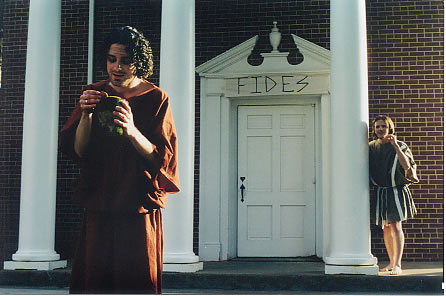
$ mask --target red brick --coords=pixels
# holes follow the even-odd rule
[[[444,231],[441,217],[444,199],[443,131],[444,61],[444,12],[443,1],[416,1],[377,0],[366,1],[369,65],[369,103],[370,119],[383,112],[395,119],[399,139],[408,143],[416,158],[421,184],[410,186],[417,206],[421,210],[418,218],[404,222],[404,229],[411,238],[405,249],[404,260],[442,260],[443,250],[440,240]],[[281,15],[277,20],[283,36],[293,33],[325,48],[330,49],[329,22],[329,1],[274,1],[292,6],[271,5],[270,0],[245,1],[241,0],[196,0],[196,65],[201,64],[255,35],[264,36],[270,31],[274,15]],[[3,53],[2,86],[0,90],[0,201],[0,260],[9,259],[17,247],[20,182],[24,84],[28,11],[29,0],[3,0]],[[62,0],[62,31],[60,101],[60,126],[69,115],[82,87],[86,83],[89,0]],[[160,1],[135,0],[131,1],[95,0],[95,47],[99,46],[105,33],[118,24],[129,24],[140,28],[151,40],[155,58],[155,73],[151,80],[158,84],[160,27]],[[65,258],[70,258],[80,219],[80,211],[71,204],[72,181],[78,173],[77,165],[59,155],[58,166],[56,234],[56,250]],[[199,78],[197,80],[195,155],[194,190],[194,251],[198,253],[198,234],[199,129]],[[382,238],[382,230],[372,230],[372,251],[380,260],[387,257]],[[96,64],[95,80],[101,79],[104,74]],[[269,46],[265,40],[260,46]],[[434,215],[424,219],[423,214]],[[280,45],[290,47],[290,43]],[[256,10],[251,9],[255,4]]]

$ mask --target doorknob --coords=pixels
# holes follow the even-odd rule
[[[242,180],[242,185],[240,186],[241,194],[241,202],[244,202],[244,190],[246,189],[243,183],[243,182],[245,179],[245,177],[240,177],[241,182]]]

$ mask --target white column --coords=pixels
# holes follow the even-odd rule
[[[169,95],[178,136],[180,181],[181,189],[180,193],[170,196],[164,214],[164,234],[165,240],[164,271],[194,272],[202,269],[202,264],[193,251],[193,211],[194,157],[194,115],[195,79],[195,0],[163,0],[162,5],[160,72],[160,85]]]
[[[365,1],[351,0],[338,1],[332,0],[330,10],[331,88],[331,186],[331,190],[329,210],[329,240],[328,253],[324,260],[326,264],[325,269],[326,274],[346,273],[353,274],[378,274],[377,259],[372,256],[370,249],[368,156],[368,88]]]
[[[20,216],[18,250],[12,257],[13,261],[9,261],[4,264],[5,269],[33,269],[48,270],[66,266],[66,260],[59,261],[60,255],[54,251],[55,231],[57,157],[59,88],[61,13],[61,0],[30,0],[27,53],[25,84],[23,136],[21,185]]]

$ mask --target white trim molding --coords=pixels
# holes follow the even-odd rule
[[[287,62],[287,53],[263,53],[263,63],[258,66],[251,66],[247,61],[259,36],[253,37],[220,55],[197,67],[196,71],[200,76],[201,89],[200,98],[200,196],[199,255],[201,261],[212,261],[227,260],[237,256],[237,106],[244,105],[311,104],[316,106],[315,128],[316,138],[316,227],[316,255],[323,257],[325,239],[323,214],[326,210],[326,190],[323,186],[328,184],[329,161],[325,158],[329,157],[328,128],[327,118],[330,118],[330,51],[292,34],[299,51],[304,55],[304,62],[294,66]]]

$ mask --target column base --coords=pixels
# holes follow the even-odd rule
[[[19,250],[14,254],[12,256],[12,260],[15,261],[23,262],[34,261],[41,262],[52,261],[56,261],[60,260],[60,255],[53,250],[30,250],[22,251],[24,250]]]
[[[373,256],[370,254],[350,256],[348,256],[344,254],[337,254],[336,256],[324,257],[323,260],[327,265],[336,265],[357,266],[362,266],[360,265],[369,266],[374,265],[378,263],[377,258]]]
[[[199,257],[197,256],[192,252],[176,253],[167,251],[164,254],[163,260],[164,264],[171,263],[176,263],[183,264],[194,263],[199,262]]]
[[[179,272],[183,273],[190,272],[196,272],[202,270],[203,270],[203,262],[196,262],[194,263],[164,263],[163,266],[163,272]]]
[[[18,269],[27,270],[52,270],[62,268],[66,268],[67,266],[67,260],[59,260],[57,261],[5,261],[4,264],[4,269],[7,270],[20,270]]]
[[[204,261],[220,261],[221,245],[220,243],[204,243],[200,249],[199,254],[199,258]]]
[[[374,275],[378,275],[379,270],[379,266],[375,264],[376,265],[371,265],[367,266],[363,265],[355,265],[357,266],[349,265],[334,265],[326,264],[325,267],[325,274],[349,274]]]

